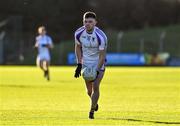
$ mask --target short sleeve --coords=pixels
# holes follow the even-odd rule
[[[105,34],[101,37],[101,42],[99,46],[99,50],[106,50],[107,46],[107,38]]]
[[[48,44],[52,45],[53,44],[52,39],[52,38],[48,36]]]
[[[39,39],[38,35],[35,39],[35,45],[38,45],[39,43]]]
[[[78,39],[77,38],[77,34],[76,33],[74,34],[75,44],[81,45]]]
[[[75,41],[76,44],[81,45],[81,41],[80,40],[81,36],[83,33],[85,29],[85,27],[83,26],[81,27],[75,31],[74,35]]]
[[[97,40],[99,44],[99,50],[106,50],[107,48],[107,40],[108,42],[106,34],[101,30],[100,29],[96,27],[96,32]]]

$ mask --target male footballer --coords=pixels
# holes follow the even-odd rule
[[[87,94],[88,94],[91,100],[91,106],[89,114],[89,119],[94,119],[94,112],[97,111],[98,111],[98,101],[100,93],[99,89],[100,85],[100,83],[104,75],[105,69],[106,56],[107,42],[107,38],[104,32],[96,26],[97,22],[96,14],[93,12],[86,12],[83,17],[83,26],[76,30],[75,33],[75,51],[77,62],[77,68],[76,68],[74,77],[77,78],[81,76],[81,70],[86,67],[93,66],[91,67],[95,67],[97,73],[96,74],[96,78],[93,80],[87,80],[84,78],[87,90]]]
[[[50,58],[50,50],[51,48],[52,50],[53,46],[52,40],[50,36],[46,35],[46,30],[44,26],[40,26],[38,29],[38,31],[39,35],[36,37],[36,41],[35,46],[38,50],[37,61],[36,61],[38,66],[42,69],[44,73],[44,77],[48,80],[50,80],[49,70],[50,60],[51,56]]]

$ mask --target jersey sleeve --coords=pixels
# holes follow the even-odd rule
[[[48,44],[52,45],[53,44],[52,39],[51,37],[48,37],[48,42],[47,40]]]
[[[108,42],[106,34],[101,30],[100,29],[96,27],[95,33],[96,33],[98,44],[99,42],[99,50],[106,50],[107,48],[107,40]]]
[[[75,31],[74,37],[75,39],[75,43],[79,45],[81,45],[80,39],[83,32],[84,32],[85,28],[83,25],[82,27],[81,27]]]
[[[101,42],[99,46],[99,50],[106,50],[107,46],[107,38],[105,34],[103,32],[103,35],[101,35]]]
[[[35,40],[35,46],[37,47],[39,44],[38,37],[36,37]]]
[[[75,31],[74,38],[75,40],[75,44],[81,45],[81,44],[77,38],[77,33]]]

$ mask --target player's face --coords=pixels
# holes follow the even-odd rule
[[[39,34],[41,35],[45,35],[46,34],[46,30],[43,28],[42,28],[38,30]]]
[[[93,30],[95,25],[96,25],[97,21],[93,18],[85,18],[83,22],[85,27],[86,27],[87,32],[88,31],[92,31]]]

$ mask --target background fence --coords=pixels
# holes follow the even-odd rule
[[[35,64],[36,52],[33,47],[37,33],[37,26],[44,25],[47,27],[48,33],[53,39],[55,47],[52,51],[52,64],[57,65],[67,65],[68,53],[74,52],[73,32],[82,25],[82,14],[88,10],[95,11],[98,16],[98,26],[104,30],[108,37],[108,53],[136,53],[151,54],[168,53],[171,59],[179,62],[180,54],[180,4],[179,0],[170,0],[172,1],[164,0],[131,0],[133,1],[119,0],[110,1],[106,0],[98,0],[86,1],[82,0],[70,1],[61,0],[63,1],[48,0],[45,2],[42,0],[35,1],[25,0],[18,0],[14,2],[8,0],[0,2],[1,11],[0,22],[0,64],[29,64],[27,65]]]

